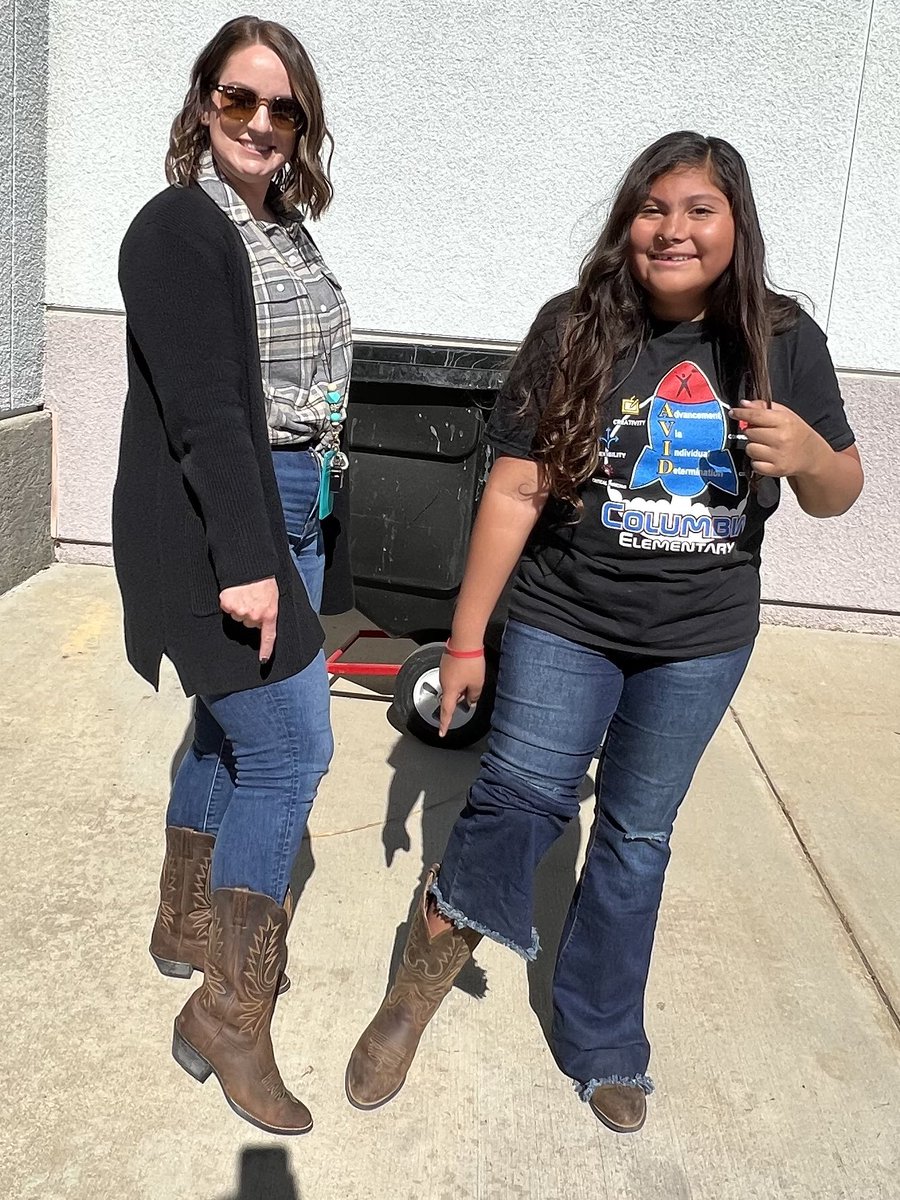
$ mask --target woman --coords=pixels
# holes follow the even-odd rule
[[[126,306],[129,381],[114,502],[114,551],[130,662],[155,687],[162,654],[172,660],[187,694],[196,694],[194,740],[174,780],[168,811],[160,903],[150,951],[163,974],[187,977],[197,968],[206,976],[175,1021],[174,1055],[200,1081],[215,1072],[229,1103],[241,1116],[269,1132],[296,1134],[311,1129],[311,1114],[282,1085],[269,1036],[272,1010],[286,960],[290,874],[317,788],[332,756],[328,685],[317,613],[322,595],[325,557],[322,525],[347,462],[339,449],[351,355],[348,311],[341,292],[304,227],[298,205],[315,220],[333,196],[322,147],[330,140],[315,72],[301,43],[281,25],[244,16],[226,24],[202,51],[194,66],[184,106],[174,121],[166,167],[170,186],[138,213],[121,246],[120,283]],[[345,542],[333,550],[347,577]],[[329,611],[351,606],[346,594]]]
[[[625,175],[599,240],[582,266],[578,287],[544,305],[523,344],[489,425],[495,459],[473,533],[467,568],[441,670],[443,732],[460,700],[476,701],[484,682],[483,631],[503,588],[520,558],[501,655],[493,729],[480,771],[439,866],[433,866],[394,985],[352,1054],[345,1081],[349,1100],[362,1109],[384,1104],[402,1087],[425,1027],[483,934],[531,960],[539,949],[532,923],[533,874],[538,861],[578,812],[579,784],[605,735],[594,824],[586,859],[563,931],[553,984],[555,1057],[599,1119],[615,1132],[635,1132],[645,1120],[650,1048],[643,1026],[643,1001],[673,822],[697,765],[745,670],[758,628],[760,545],[784,477],[809,515],[842,514],[860,495],[862,471],[823,334],[796,303],[766,287],[763,243],[746,166],[733,146],[684,131],[665,136],[640,155]]]

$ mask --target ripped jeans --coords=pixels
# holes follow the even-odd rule
[[[437,907],[456,924],[470,926],[533,960],[540,948],[532,917],[534,870],[544,854],[578,812],[580,783],[606,735],[598,778],[596,812],[585,862],[563,930],[553,983],[553,1052],[586,1101],[599,1083],[626,1082],[653,1090],[646,1072],[651,1051],[643,1023],[644,994],[674,819],[701,757],[726,710],[751,656],[752,645],[709,657],[672,661],[593,650],[533,627],[510,620],[504,635],[492,731],[477,780],[451,833],[434,891]]]

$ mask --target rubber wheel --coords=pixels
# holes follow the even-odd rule
[[[465,710],[459,705],[444,739],[438,735],[440,702],[439,665],[444,649],[444,642],[435,642],[420,647],[405,660],[396,678],[393,701],[388,712],[388,720],[399,732],[411,734],[426,744],[447,749],[461,749],[469,746],[483,738],[490,728],[496,684],[496,663],[490,651],[486,652],[486,674],[484,690],[476,705]]]

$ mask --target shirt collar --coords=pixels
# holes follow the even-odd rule
[[[206,149],[199,160],[196,182],[236,224],[243,225],[254,219],[248,207],[220,172],[216,164],[211,149]]]
[[[255,220],[248,207],[218,169],[211,150],[207,148],[200,157],[196,179],[197,183],[236,224],[243,225]],[[293,238],[296,226],[302,224],[302,215],[300,211],[284,203],[279,192],[273,188],[269,198],[269,205],[279,218],[280,224]],[[258,223],[265,229],[270,229],[274,223],[264,220]]]

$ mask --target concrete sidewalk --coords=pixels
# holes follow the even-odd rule
[[[300,869],[305,885],[291,935],[292,990],[279,1001],[273,1030],[285,1080],[311,1107],[317,1126],[309,1137],[285,1141],[259,1134],[230,1113],[214,1080],[200,1088],[170,1057],[171,1021],[193,985],[158,976],[145,950],[156,901],[164,806],[173,759],[188,726],[189,707],[170,672],[155,696],[124,663],[115,579],[107,569],[54,566],[0,600],[0,796],[5,904],[0,915],[0,999],[7,1099],[0,1136],[0,1194],[13,1200],[754,1200],[898,1200],[900,1176],[900,640],[766,628],[738,698],[703,762],[678,825],[647,1003],[657,1091],[644,1132],[619,1138],[599,1126],[555,1067],[542,1035],[554,944],[573,883],[580,848],[577,828],[560,841],[541,868],[539,929],[546,952],[532,968],[491,943],[439,1011],[402,1094],[378,1113],[359,1114],[342,1097],[346,1055],[383,994],[395,939],[423,870],[440,852],[477,762],[476,753],[435,751],[396,733],[385,720],[386,698],[343,681],[334,685],[335,765],[320,791]]]

